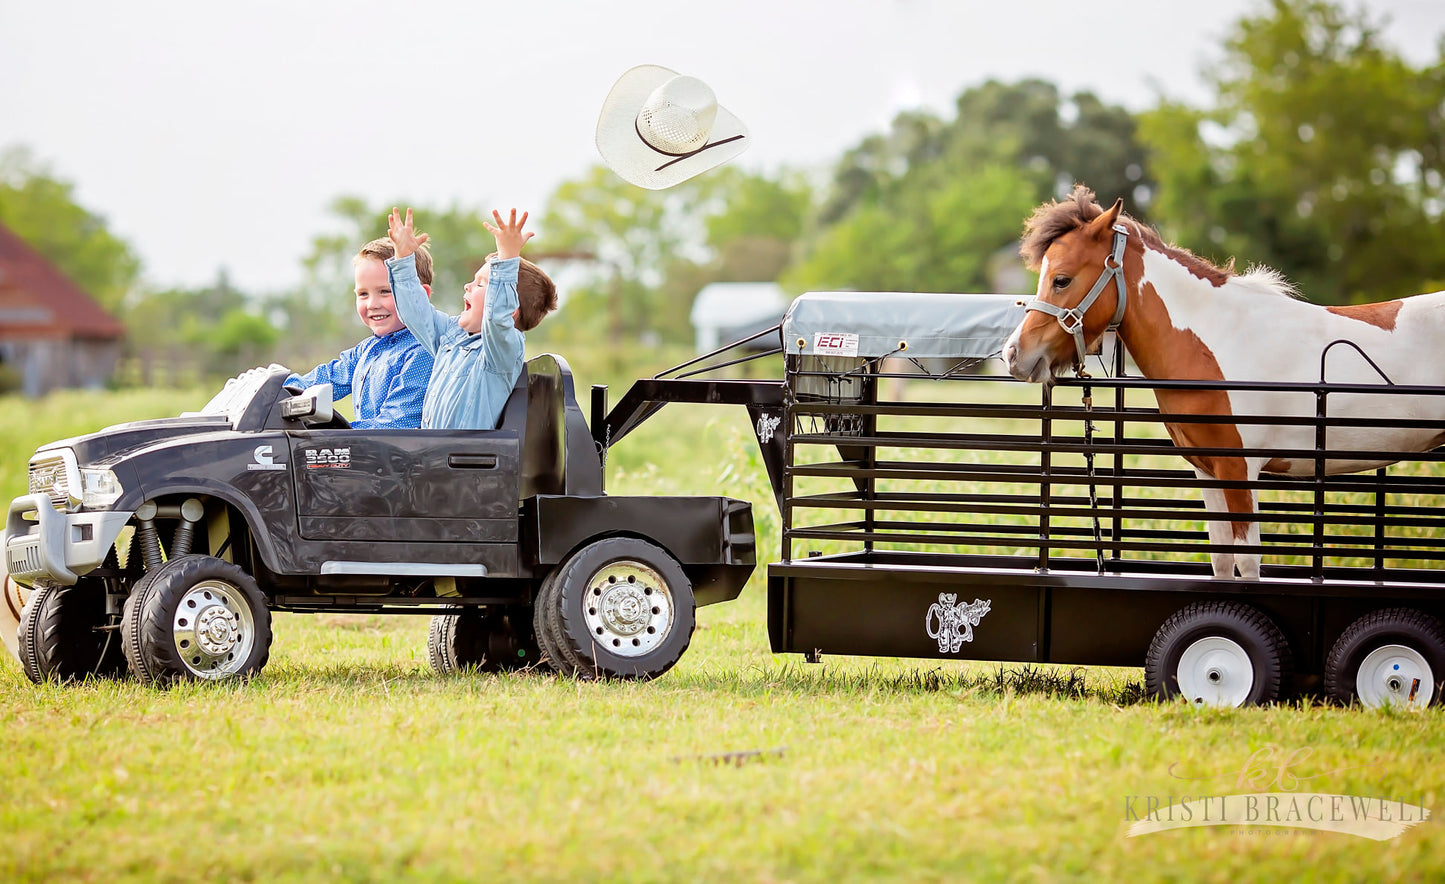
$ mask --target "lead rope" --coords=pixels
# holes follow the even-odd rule
[[[1095,546],[1097,573],[1103,574],[1105,569],[1100,520],[1098,514],[1098,503],[1093,445],[1094,428],[1092,418],[1092,387],[1086,384],[1083,388],[1082,401],[1085,413],[1084,424],[1085,457],[1089,494],[1089,504],[1093,525],[1093,535]]]

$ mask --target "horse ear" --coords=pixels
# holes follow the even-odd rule
[[[1116,199],[1116,202],[1101,216],[1100,221],[1101,226],[1105,228],[1110,228],[1116,223],[1118,218],[1121,213],[1123,204],[1122,197]]]
[[[1113,226],[1122,212],[1122,198],[1118,198],[1110,208],[1088,223],[1086,230],[1091,237],[1098,239],[1104,239],[1108,237]]]

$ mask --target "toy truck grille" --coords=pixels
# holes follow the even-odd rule
[[[80,488],[79,471],[69,450],[38,455],[30,460],[28,472],[28,493],[46,495],[56,509],[63,512],[70,509],[70,498],[72,494],[79,496]]]

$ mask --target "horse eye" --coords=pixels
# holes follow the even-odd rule
[[[1065,276],[1056,276],[1053,280],[1053,288],[1056,290],[1060,290],[1067,287],[1071,284],[1072,278]]]

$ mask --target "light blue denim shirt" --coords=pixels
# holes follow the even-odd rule
[[[486,316],[480,333],[470,335],[459,326],[457,316],[451,316],[432,306],[416,274],[414,255],[386,260],[397,312],[423,348],[433,356],[433,366],[422,409],[421,427],[440,429],[494,429],[514,385],[523,370],[525,337],[514,325],[513,312],[519,307],[517,280],[520,259],[494,260],[490,266],[486,300]]]

